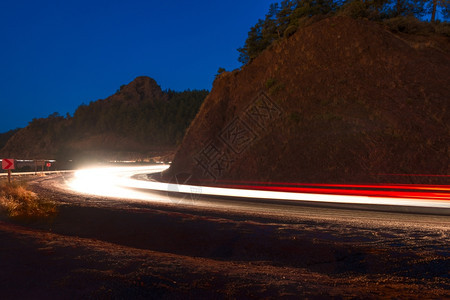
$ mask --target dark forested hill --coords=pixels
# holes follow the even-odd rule
[[[98,156],[117,157],[118,153],[125,158],[131,156],[145,156],[148,152],[164,149],[173,149],[181,140],[187,127],[196,114],[208,91],[198,90],[178,92],[172,91],[163,91],[154,80],[148,77],[139,77],[127,85],[121,86],[117,93],[107,98],[79,106],[73,116],[59,116],[56,112],[47,118],[33,119],[26,128],[20,130],[13,135],[0,152],[2,157],[33,158],[56,158],[70,159],[93,154]]]
[[[0,134],[0,149],[3,148],[11,137],[20,130],[20,128],[16,128],[18,129],[11,130],[7,132],[3,133]]]

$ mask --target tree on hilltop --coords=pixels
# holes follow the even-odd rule
[[[296,31],[298,27],[305,26],[313,16],[327,16],[335,14],[340,14],[350,16],[356,18],[366,18],[376,21],[385,21],[397,18],[411,17],[420,18],[430,14],[432,23],[436,22],[437,11],[440,11],[445,21],[450,17],[450,0],[284,0],[279,3],[271,4],[268,11],[264,19],[259,19],[257,23],[251,27],[243,47],[238,48],[239,56],[237,60],[243,64],[246,64],[255,58],[265,49],[275,41],[284,37],[288,37]]]

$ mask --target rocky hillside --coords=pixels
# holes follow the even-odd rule
[[[94,157],[110,159],[139,159],[145,157],[152,156],[154,151],[159,152],[175,148],[177,143],[181,140],[185,130],[197,112],[200,105],[207,94],[207,91],[188,91],[182,92],[162,91],[156,81],[148,77],[138,77],[127,85],[123,85],[115,94],[105,99],[92,102],[88,105],[81,105],[72,116],[63,117],[53,113],[47,118],[35,119],[25,128],[14,134],[0,152],[0,157],[32,158],[56,158],[61,160],[76,159],[83,157]]]
[[[11,137],[20,130],[20,128],[16,128],[18,129],[11,130],[7,132],[4,133],[0,133],[0,149],[3,148]]]
[[[299,29],[295,34],[272,45],[241,70],[220,75],[187,132],[170,169],[163,175],[167,180],[178,174],[192,175],[191,180],[213,182],[225,180],[276,182],[341,182],[356,183],[369,182],[448,183],[448,176],[402,176],[407,175],[450,175],[450,70],[449,39],[444,37],[418,37],[392,34],[381,25],[370,21],[345,17],[332,17]]]

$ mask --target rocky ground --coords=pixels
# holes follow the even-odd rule
[[[28,224],[0,217],[0,287],[2,299],[81,298],[267,298],[408,298],[415,299],[450,297],[450,219],[443,217],[417,216],[416,221],[392,213],[392,218],[398,220],[387,225],[375,216],[367,218],[352,218],[342,221],[318,215],[261,215],[220,211],[203,208],[196,209],[170,204],[157,204],[135,201],[118,201],[64,191],[59,188],[66,178],[55,175],[30,180],[30,185],[33,190],[59,203],[59,214],[53,219]]]

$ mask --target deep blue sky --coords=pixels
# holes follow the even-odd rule
[[[54,112],[65,115],[68,111],[71,115],[80,104],[107,97],[112,94],[123,84],[127,84],[137,76],[146,75],[155,79],[163,89],[211,89],[213,79],[219,66],[231,70],[239,67],[237,48],[243,45],[249,29],[259,18],[263,18],[273,0],[244,0],[210,1],[202,0],[144,1],[88,0],[67,1],[45,0],[0,1],[0,100],[2,115],[0,121],[0,132],[27,125],[33,118],[45,117]]]

